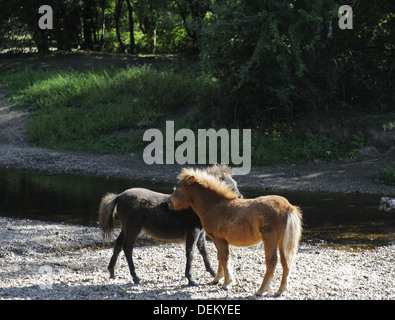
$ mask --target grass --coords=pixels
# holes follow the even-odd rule
[[[192,77],[188,74],[169,71],[158,71],[148,65],[139,66],[123,68],[101,68],[83,72],[72,70],[51,70],[47,71],[27,69],[16,73],[6,73],[0,77],[0,85],[9,88],[10,103],[17,107],[27,107],[34,112],[32,117],[28,124],[27,133],[28,139],[32,142],[45,147],[54,147],[95,152],[125,153],[143,147],[142,137],[133,137],[133,134],[113,134],[120,130],[132,129],[136,130],[149,127],[158,127],[160,119],[178,108],[196,101],[199,91],[204,85],[204,79]]]

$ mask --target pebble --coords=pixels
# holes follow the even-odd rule
[[[136,270],[142,282],[137,286],[132,282],[124,255],[120,254],[115,271],[116,279],[109,279],[107,267],[112,254],[112,244],[103,244],[98,228],[75,225],[51,223],[33,220],[0,217],[0,299],[46,299],[50,300],[77,299],[113,299],[118,300],[145,299],[190,299],[315,300],[333,300],[358,299],[391,300],[395,299],[395,270],[394,266],[395,244],[379,247],[373,250],[350,252],[316,244],[302,243],[288,281],[288,291],[280,297],[273,296],[279,287],[282,272],[281,263],[278,264],[269,294],[260,298],[254,296],[262,281],[265,270],[263,244],[252,247],[230,247],[235,279],[231,288],[225,291],[219,285],[211,285],[212,278],[205,270],[201,256],[196,251],[192,271],[199,285],[195,287],[189,287],[184,276],[185,260],[185,244],[175,243],[136,246],[134,252]],[[213,267],[217,266],[216,249],[210,240],[208,246]]]

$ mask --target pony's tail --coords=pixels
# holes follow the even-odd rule
[[[288,267],[290,268],[297,252],[302,231],[302,214],[300,208],[295,206],[292,206],[291,210],[288,211],[288,215],[287,222],[282,244],[284,254]]]
[[[102,198],[99,209],[99,226],[101,230],[103,239],[106,240],[110,239],[113,232],[114,226],[114,211],[118,201],[118,195],[112,193],[108,193]]]

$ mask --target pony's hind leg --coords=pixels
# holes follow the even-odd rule
[[[287,290],[287,279],[289,272],[289,267],[286,259],[285,256],[282,245],[280,243],[279,247],[280,257],[281,265],[282,263],[283,273],[281,283],[279,290],[277,291],[276,295],[279,296],[284,292]]]
[[[133,249],[138,235],[141,231],[141,227],[131,227],[126,234],[124,243],[123,244],[123,250],[129,266],[130,273],[132,277],[135,284],[139,284],[140,280],[135,271],[132,254],[133,256]]]
[[[212,267],[209,259],[207,247],[206,234],[204,231],[202,231],[199,236],[197,243],[197,246],[200,253],[202,255],[206,270],[213,276],[217,275],[216,274],[215,270]]]
[[[123,244],[124,240],[124,234],[123,229],[115,241],[115,243],[113,253],[108,268],[108,270],[110,274],[110,278],[115,278],[115,276],[114,271],[117,260],[119,254],[122,249]]]
[[[264,242],[265,256],[266,271],[262,284],[260,288],[256,293],[257,296],[261,296],[266,292],[270,291],[270,286],[277,263],[277,241],[275,241],[275,239],[266,238],[263,242]]]

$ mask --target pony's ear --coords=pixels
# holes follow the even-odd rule
[[[187,176],[185,180],[187,184],[187,185],[191,185],[192,184],[196,181],[196,177],[194,176],[188,176],[188,178]]]

